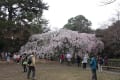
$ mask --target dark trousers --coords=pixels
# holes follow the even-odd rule
[[[83,69],[86,69],[86,64],[88,63],[83,63]]]
[[[24,72],[27,72],[27,65],[24,65],[23,63],[23,68]]]
[[[96,69],[92,69],[92,80],[97,80],[97,78]]]
[[[77,66],[80,67],[80,61],[77,61]]]
[[[31,71],[32,73],[32,79],[35,79],[35,67],[33,66],[28,66],[28,72],[27,76],[28,80],[30,77]]]
[[[67,61],[67,65],[70,66],[71,65],[71,61]]]

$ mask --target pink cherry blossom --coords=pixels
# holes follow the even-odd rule
[[[53,55],[56,53],[54,52],[58,52],[60,51],[58,50],[63,51],[65,47],[66,48],[69,49],[66,51],[70,51],[71,54],[78,54],[82,55],[83,54],[88,53],[88,54],[93,52],[93,53],[97,54],[97,53],[102,51],[104,49],[104,45],[102,41],[98,38],[94,35],[96,34],[79,33],[78,32],[64,29],[62,29],[58,31],[44,33],[42,34],[38,34],[32,35],[29,39],[29,40],[25,45],[21,47],[20,52],[21,54],[25,52],[27,52],[31,50],[32,52],[32,50],[36,51],[36,55],[37,53],[40,57],[41,56],[45,54],[49,55],[49,54]],[[77,49],[77,52],[75,52],[75,49]]]

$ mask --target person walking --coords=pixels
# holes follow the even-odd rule
[[[32,71],[32,80],[36,80],[35,75],[36,71],[35,66],[35,52],[31,52],[33,53],[28,57],[28,71],[27,78],[30,79],[30,75]]]
[[[97,66],[97,61],[94,54],[91,55],[90,65],[92,73],[92,80],[97,80],[97,76],[96,72]]]

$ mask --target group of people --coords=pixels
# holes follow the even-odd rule
[[[82,59],[79,55],[76,55],[76,60],[78,67],[82,64],[83,69],[86,69],[88,62],[90,65],[90,66],[92,74],[92,80],[97,80],[97,76],[96,72],[97,68],[99,72],[102,72],[102,66],[105,61],[101,56],[97,56],[96,58],[96,55],[92,54],[89,59],[88,54],[85,54]],[[32,53],[28,55],[26,54],[23,55],[21,59],[22,64],[23,68],[23,71],[26,72],[27,72],[27,77],[29,80],[31,72],[32,74],[32,80],[33,80],[37,79],[35,77],[35,71],[36,73],[35,66],[35,52],[32,52]],[[72,55],[69,53],[65,54],[67,55],[62,54],[59,56],[61,65],[65,60],[65,57],[69,66],[70,64],[72,59]]]
[[[36,72],[35,65],[36,67],[35,62],[35,52],[34,52],[27,54],[25,53],[22,55],[21,62],[23,68],[23,72],[27,72],[27,79],[30,79],[30,75],[32,79],[32,80],[36,80],[36,76],[35,75]],[[31,75],[32,72],[32,77]]]
[[[62,54],[59,56],[60,63],[62,64],[65,60],[65,58],[68,64],[69,65],[70,65],[72,57],[72,55],[68,52],[66,55]]]
[[[10,62],[11,54],[10,52],[1,52],[0,55],[0,60],[3,60],[8,62],[9,63]]]
[[[62,62],[67,61],[67,62],[69,66],[71,62],[75,63],[73,62],[77,63],[77,65],[79,68],[82,62],[83,68],[84,69],[85,69],[88,61],[88,55],[85,55],[82,59],[81,56],[77,55],[76,56],[74,62],[72,60],[73,58],[71,54],[69,53],[65,54],[61,54],[59,57],[60,63],[64,63]]]
[[[16,53],[15,54],[14,52],[13,57],[14,62],[19,63],[21,58],[20,54]]]
[[[15,53],[5,52],[1,52],[0,55],[0,60],[5,61],[8,63],[11,63],[9,62],[13,61],[17,63],[19,63],[21,58],[20,54],[16,52]]]
[[[76,62],[78,67],[80,67],[82,63],[83,70],[84,69],[86,69],[88,62],[90,65],[90,66],[92,74],[92,80],[97,80],[97,76],[96,72],[97,68],[99,72],[102,72],[102,65],[105,64],[106,66],[107,62],[107,58],[106,56],[103,60],[102,56],[97,56],[93,54],[89,57],[88,58],[88,54],[85,54],[82,58],[80,55],[76,55],[75,58]],[[35,53],[34,51],[30,53],[25,53],[21,55],[17,54],[14,54],[13,56],[13,60],[18,63],[21,62],[23,68],[23,72],[26,72],[27,74],[27,78],[30,79],[30,75],[32,79],[33,80],[37,79],[36,78],[35,73],[36,73],[35,64]],[[66,60],[69,66],[71,64],[72,60],[72,56],[69,52],[66,54],[60,54],[59,59],[61,64]],[[6,53],[5,56],[6,56],[6,60],[9,61],[10,53]],[[32,73],[32,77],[31,74],[31,72]]]
[[[92,80],[97,80],[96,70],[99,70],[97,71],[102,72],[102,67],[103,63],[105,66],[107,63],[107,57],[104,57],[104,60],[103,57],[99,55],[97,56],[93,54],[92,54],[89,59],[88,54],[85,54],[82,58],[78,55],[76,55],[76,61],[78,68],[81,64],[82,63],[83,70],[84,69],[86,69],[88,62],[89,64],[91,69],[92,75]],[[70,53],[65,54],[67,55],[61,54],[59,58],[60,58],[60,63],[63,63],[65,60],[66,57],[68,64],[70,64],[72,57]]]

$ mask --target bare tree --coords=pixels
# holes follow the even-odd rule
[[[107,0],[102,2],[101,2],[103,6],[106,5],[113,3],[118,0]]]

